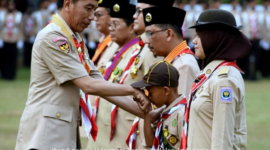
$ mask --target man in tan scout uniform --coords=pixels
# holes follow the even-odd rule
[[[160,11],[161,7],[154,7],[148,8],[143,10],[144,19],[146,27],[147,42],[150,48],[154,55],[159,56],[164,56],[165,58],[164,60],[170,63],[175,67],[176,67],[180,74],[178,92],[184,94],[188,98],[191,87],[195,79],[200,72],[199,67],[193,53],[189,48],[186,43],[186,41],[183,41],[181,27],[183,23],[185,16],[186,12],[184,10],[176,8],[167,8],[171,11],[162,12]],[[165,17],[173,14],[178,14],[178,19],[171,20],[170,17]],[[157,16],[164,16],[159,18],[157,20]]]
[[[114,135],[113,133],[112,138],[110,142],[111,122],[111,111],[112,105],[104,100],[100,100],[98,108],[97,118],[97,122],[99,129],[99,133],[97,138],[97,142],[89,141],[87,148],[91,149],[98,148],[127,148],[125,141],[135,116],[127,112],[122,109],[118,109],[116,115]],[[146,73],[148,68],[152,63],[156,62],[161,59],[154,58],[153,55],[148,53],[147,49],[143,49],[143,44],[138,37],[138,43],[132,48],[132,46],[122,57],[114,71],[114,72],[109,79],[111,81],[122,84],[129,84],[134,82],[138,80]],[[113,40],[121,47],[125,46],[122,43],[127,40],[120,39],[122,35],[123,35],[131,31],[125,31],[125,33],[119,32],[121,27],[117,21],[121,18],[129,18],[130,27],[132,27],[132,31],[135,35],[133,28],[133,21],[132,17],[135,12],[135,7],[134,11],[128,10],[124,11],[127,4],[120,5],[117,0],[112,6],[111,13],[111,26],[116,28],[114,29],[110,28],[112,40]],[[129,63],[129,67],[130,71],[126,75],[124,70]],[[137,48],[139,53],[132,54],[135,49],[135,52]],[[126,99],[131,97],[122,97],[123,101]],[[117,15],[113,17],[114,14],[122,14],[121,16]],[[132,57],[136,55],[136,58]],[[116,75],[113,74],[116,73]]]
[[[23,44],[22,20],[22,13],[16,10],[15,7],[15,3],[12,1],[8,1],[8,5],[7,10],[4,14],[3,17],[3,28],[1,28],[1,33],[0,37],[2,38],[3,42],[3,49],[0,53],[1,68],[2,78],[5,79],[10,80],[14,80],[16,76],[17,60],[18,52],[18,48],[22,48]]]
[[[167,6],[171,7],[173,5],[174,1],[175,0],[167,0],[166,2],[162,0],[138,0],[138,2],[136,8],[136,12],[133,16],[134,20],[134,29],[138,35],[140,35],[141,42],[143,42],[144,44],[142,51],[140,56],[143,58],[140,58],[146,62],[144,63],[148,63],[147,59],[148,57],[153,55],[148,46],[149,45],[144,42],[146,42],[145,28],[144,19],[142,12],[143,9],[156,6]],[[144,134],[144,124],[143,119],[139,119],[137,130],[137,135],[135,139],[135,149],[149,149],[152,147],[146,147],[145,139]],[[148,62],[151,64],[144,65],[146,66],[150,66],[154,63],[153,62]],[[162,57],[157,57],[158,60],[162,60]],[[129,145],[129,147],[132,147],[134,145]]]
[[[74,2],[73,0],[57,0],[59,10],[57,14],[52,17],[52,22],[39,33],[34,44],[31,71],[31,80],[27,103],[21,119],[15,150],[21,150],[38,149],[42,150],[63,149],[81,149],[78,127],[81,124],[80,103],[83,98],[80,94],[88,94],[104,96],[110,96],[117,95],[121,96],[130,95],[139,95],[143,96],[144,94],[127,85],[112,84],[103,80],[103,77],[89,58],[86,47],[80,37],[78,32],[82,32],[90,23],[94,18],[94,11],[99,3],[94,0],[79,0]],[[136,103],[132,101],[128,103]]]

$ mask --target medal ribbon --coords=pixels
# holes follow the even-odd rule
[[[189,111],[192,101],[193,98],[196,93],[197,90],[208,80],[217,69],[223,66],[232,66],[236,68],[242,73],[244,73],[237,65],[235,61],[230,62],[226,61],[222,61],[224,62],[220,63],[208,77],[205,74],[205,73],[202,74],[196,79],[191,88],[190,95],[190,97],[187,105],[186,106],[185,115],[184,120],[185,118],[184,125],[182,135],[180,149],[182,150],[186,150],[187,148],[187,137],[188,129]]]
[[[111,36],[107,36],[98,47],[98,49],[97,49],[95,54],[92,59],[92,61],[96,64],[98,61],[101,55],[104,51],[106,48],[109,42],[110,44],[111,40]]]
[[[121,59],[120,59],[123,54],[128,50],[129,50],[130,47],[139,42],[139,39],[137,38],[135,38],[133,39],[126,44],[126,45],[122,47],[118,53],[116,55],[112,63],[108,69],[106,69],[104,78],[106,79],[104,80],[108,80],[111,74],[117,65],[118,63]]]
[[[160,121],[158,123],[153,142],[152,150],[156,150],[161,148],[161,143],[162,145],[161,139],[162,141],[161,136],[162,136],[161,133],[163,132],[161,132],[163,124],[163,121],[170,117],[171,114],[181,107],[184,107],[185,106],[187,102],[186,98],[183,98],[182,100],[175,105],[170,109],[162,114],[161,117]]]

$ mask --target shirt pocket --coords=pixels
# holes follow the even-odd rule
[[[52,118],[68,122],[71,122],[72,120],[72,110],[70,110],[66,108],[54,105],[48,104],[46,104],[43,109],[43,116]]]

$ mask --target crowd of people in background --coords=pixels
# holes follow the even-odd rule
[[[244,78],[248,80],[256,80],[262,77],[270,77],[270,66],[266,64],[270,64],[270,38],[270,0],[263,0],[260,4],[255,0],[241,1],[241,3],[237,0],[230,0],[230,3],[225,4],[220,0],[213,0],[209,2],[208,0],[176,0],[174,6],[187,10],[186,18],[182,28],[184,38],[187,40],[189,47],[193,48],[192,40],[196,36],[196,32],[193,30],[187,30],[187,28],[193,25],[197,20],[199,15],[203,10],[210,9],[223,9],[231,11],[235,16],[238,26],[243,25],[244,27],[242,31],[250,40],[252,44],[251,52],[244,58],[237,62],[240,67],[245,71]],[[40,0],[38,4],[38,8],[36,11],[34,6],[29,1],[24,10],[21,10],[22,5],[15,1],[11,0],[0,0],[0,78],[7,80],[14,80],[16,77],[18,55],[22,52],[23,60],[23,64],[26,68],[31,66],[31,58],[32,48],[35,38],[39,31],[47,25],[50,21],[52,16],[57,10],[56,0]],[[102,34],[97,31],[95,27],[95,22],[94,22],[82,33],[81,33],[88,48],[90,57],[94,55],[97,45]],[[170,17],[176,17],[177,20],[177,15]]]

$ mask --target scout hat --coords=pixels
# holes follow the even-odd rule
[[[206,10],[200,14],[200,15],[194,26],[189,27],[189,29],[193,28],[204,27],[211,25],[216,25],[216,27],[219,27],[218,25],[220,25],[220,28],[224,27],[224,26],[228,27],[232,29],[240,30],[244,27],[243,26],[239,26],[237,27],[235,18],[232,13],[229,12],[224,10],[218,9],[208,9],[210,10]]]
[[[130,5],[128,0],[114,0],[112,4],[110,9],[111,9],[110,13],[111,17],[118,18],[126,19],[130,20],[134,20],[133,17],[134,14],[136,10],[136,6],[131,4]]]
[[[137,88],[142,88],[152,86],[161,86],[174,87],[178,87],[178,84],[179,74],[176,68],[169,63],[165,61],[161,61],[156,63],[150,67],[148,73],[144,76],[142,80],[131,84],[132,87]]]
[[[175,0],[165,0],[167,1],[163,0],[138,0],[138,3],[144,3],[156,6],[164,6],[162,7],[167,6],[168,7],[173,6],[173,4]]]
[[[186,13],[187,12],[183,10],[178,8],[172,7],[152,7],[144,9],[143,8],[143,13],[145,26],[149,26],[153,24],[167,24],[174,25],[182,27]],[[178,16],[176,17],[171,17],[173,16]]]
[[[98,7],[101,7],[110,8],[112,4],[111,5],[112,1],[113,0],[97,0],[98,2]]]

